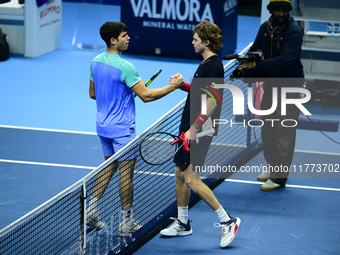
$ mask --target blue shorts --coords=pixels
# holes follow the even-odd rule
[[[110,138],[99,136],[102,146],[103,153],[105,157],[109,157],[115,154],[130,142],[136,137],[136,133],[134,130],[130,135],[116,138]],[[137,150],[134,146],[133,148],[129,148],[118,160],[117,158],[118,161],[131,160],[137,157]]]

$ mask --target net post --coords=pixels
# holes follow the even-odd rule
[[[82,255],[86,253],[86,185],[85,180],[83,180],[81,188],[80,203],[80,215],[79,234],[80,250],[80,254]]]

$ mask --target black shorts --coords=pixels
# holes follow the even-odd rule
[[[198,144],[197,145],[196,140],[189,144],[190,150],[191,151],[186,151],[183,146],[178,150],[174,157],[174,162],[178,165],[184,165],[185,169],[191,164],[193,164],[193,167],[198,166],[203,166],[207,154],[211,143],[213,138],[212,136],[207,136],[205,137],[201,137]],[[177,148],[182,145],[182,141],[177,143]]]

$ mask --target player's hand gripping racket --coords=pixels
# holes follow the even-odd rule
[[[162,72],[162,69],[161,69],[157,71],[145,84],[146,87],[148,87],[153,80]],[[135,94],[135,98],[137,95],[138,94]]]
[[[144,137],[141,142],[139,147],[141,158],[147,163],[153,165],[160,165],[165,163],[171,159],[183,145],[183,144],[176,149],[176,146],[170,144],[179,138],[178,137],[169,133],[163,132],[154,132],[156,133],[151,133]],[[196,134],[196,139],[206,136],[215,134],[215,130],[213,128]]]

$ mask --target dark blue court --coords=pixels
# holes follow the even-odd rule
[[[242,222],[236,238],[227,251],[233,254],[337,254],[340,248],[338,240],[339,236],[339,207],[340,183],[338,178],[290,178],[286,189],[270,192],[260,191],[260,182],[256,181],[256,172],[253,178],[247,178],[242,173],[237,173],[214,189],[214,193],[227,210],[241,218]],[[19,218],[83,177],[101,163],[102,157],[98,139],[96,135],[42,130],[31,130],[6,127],[0,127],[0,135],[2,140],[0,165],[1,177],[1,219],[0,223],[2,228]],[[191,218],[194,235],[185,237],[167,238],[157,235],[134,254],[158,254],[162,252],[166,254],[183,254],[190,253],[201,254],[222,253],[227,252],[219,248],[219,235],[220,229],[213,226],[218,220],[213,212],[204,202],[200,201],[188,211]],[[304,152],[296,152],[293,164],[334,164],[339,164],[340,155],[336,153]],[[260,153],[251,160],[245,166],[258,166],[265,163],[261,152]]]

